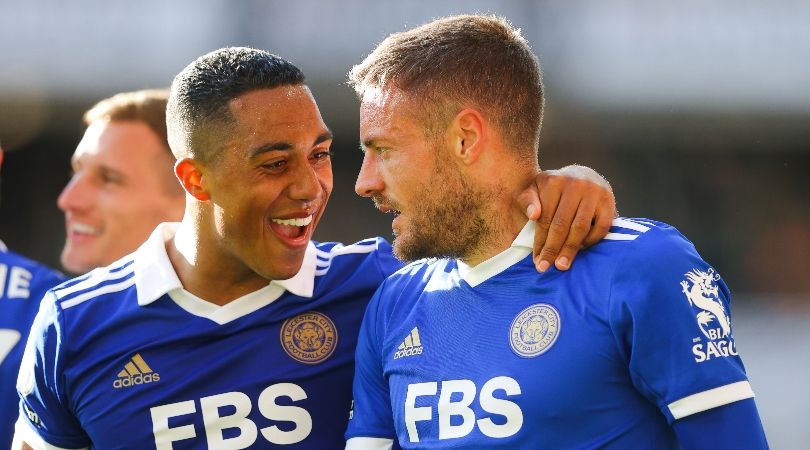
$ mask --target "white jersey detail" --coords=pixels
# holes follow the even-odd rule
[[[628,219],[618,218],[612,221],[612,225],[614,226],[628,229],[641,232],[646,232],[651,228],[648,226],[642,225],[639,223]]]
[[[621,233],[616,233],[610,232],[602,239],[606,240],[627,241],[635,240],[640,235],[625,234]]]
[[[384,438],[354,437],[356,438],[350,438],[346,443],[345,450],[391,450],[393,447],[393,440]]]
[[[63,288],[55,289],[54,293],[57,299],[62,299],[74,293],[84,290],[92,288],[105,281],[118,280],[126,277],[133,273],[134,270],[132,264],[124,269],[116,271],[113,271],[108,268],[96,270],[92,271],[85,279],[72,285]]]
[[[63,309],[67,309],[104,294],[122,291],[134,285],[135,283],[135,278],[131,277],[121,282],[109,285],[103,286],[97,289],[85,293],[64,301],[60,304]]]
[[[734,402],[754,397],[754,394],[748,381],[741,381],[705,391],[685,397],[669,404],[668,408],[675,420]]]
[[[365,254],[373,252],[377,249],[376,241],[360,241],[360,242],[346,246],[341,244],[335,245],[329,252],[318,249],[316,252],[318,259],[315,274],[317,276],[322,276],[326,274],[331,266],[333,257],[351,254]]]

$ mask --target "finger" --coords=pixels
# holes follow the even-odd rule
[[[541,250],[546,242],[549,230],[558,204],[562,195],[564,184],[554,178],[547,178],[542,180],[538,177],[537,182],[543,181],[539,194],[541,203],[540,215],[537,221],[533,247],[534,261],[538,271],[543,272],[549,268],[554,259],[542,259]]]
[[[564,192],[554,210],[548,214],[553,214],[553,218],[549,219],[547,230],[547,236],[541,250],[536,241],[535,246],[535,255],[539,251],[540,262],[536,260],[536,265],[541,272],[546,270],[555,261],[558,254],[568,235],[569,229],[574,218],[582,197],[579,192],[570,192],[578,189],[569,185],[569,189]],[[541,223],[543,220],[543,215],[547,213],[548,207],[545,207],[541,213]],[[545,205],[545,198],[540,199]]]
[[[597,198],[591,196],[585,195],[579,204],[578,208],[573,219],[566,239],[562,246],[558,255],[555,260],[555,267],[559,270],[563,271],[569,269],[579,250],[583,248],[584,241],[591,229],[591,224],[597,209]]]
[[[586,248],[597,243],[603,239],[609,231],[612,224],[612,222],[616,215],[615,204],[609,197],[600,202],[597,206],[593,223],[593,225],[590,230],[583,243]]]
[[[527,219],[535,221],[540,218],[541,204],[536,184],[534,182],[517,197],[518,207],[525,212]]]

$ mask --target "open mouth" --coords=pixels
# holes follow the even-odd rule
[[[314,216],[310,215],[302,218],[278,219],[271,219],[271,227],[275,233],[284,238],[292,240],[299,239],[305,235],[308,227],[312,222]]]
[[[378,206],[378,210],[386,214],[392,214],[395,216],[399,216],[401,213],[401,211],[386,207],[382,206]]]
[[[100,234],[100,229],[96,227],[82,223],[78,222],[70,222],[68,225],[68,234],[76,236],[95,236]]]

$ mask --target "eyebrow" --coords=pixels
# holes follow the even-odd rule
[[[291,143],[284,141],[262,145],[251,151],[250,158],[253,158],[265,153],[273,151],[289,151],[294,147]],[[316,138],[313,145],[316,145],[333,139],[333,135],[331,131],[327,130]]]

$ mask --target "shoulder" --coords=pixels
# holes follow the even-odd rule
[[[4,250],[0,249],[0,264],[21,268],[30,273],[30,281],[33,283],[39,281],[45,281],[52,280],[54,285],[65,279],[65,276],[60,272],[45,265],[10,250]]]
[[[387,291],[394,290],[398,292],[404,290],[415,293],[420,292],[436,278],[443,278],[451,273],[456,266],[453,260],[442,258],[426,258],[409,263],[404,266],[389,276],[380,291]]]
[[[623,263],[643,263],[659,265],[676,260],[678,256],[699,257],[693,244],[673,226],[665,223],[643,218],[618,218],[613,221],[610,231],[605,237],[603,243],[613,247],[617,257],[621,258]]]
[[[90,307],[96,299],[120,295],[124,292],[135,289],[135,274],[132,254],[106,267],[98,268],[84,275],[66,281],[50,290],[59,309],[65,310],[82,305],[82,308]]]
[[[336,242],[315,242],[316,266],[316,275],[323,275],[336,268],[354,268],[358,270],[376,270],[383,278],[402,267],[402,263],[393,257],[391,245],[384,239],[379,237],[365,239],[349,245]]]
[[[3,248],[0,252],[0,298],[11,298],[30,299],[34,302],[26,302],[24,309],[35,311],[34,307],[48,290],[65,280],[65,276],[59,272],[45,265]]]

